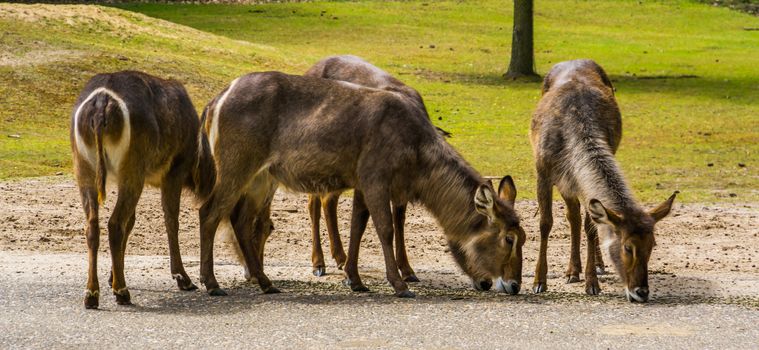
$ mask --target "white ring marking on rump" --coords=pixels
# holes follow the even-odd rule
[[[223,94],[214,107],[213,114],[211,117],[211,126],[209,132],[209,142],[211,154],[214,155],[216,141],[218,140],[219,118],[220,112],[223,104],[233,90],[240,78],[236,78],[238,79],[233,80],[230,85],[226,92]]]
[[[96,162],[96,150],[87,146],[84,142],[79,131],[79,118],[82,107],[99,93],[106,93],[117,102],[122,113],[124,127],[120,139],[113,142],[106,142],[103,139],[104,152],[109,155],[108,158],[112,169],[118,170],[120,164],[127,152],[130,144],[131,136],[130,114],[125,102],[117,93],[104,87],[99,87],[91,92],[89,96],[78,106],[74,116],[74,131],[75,141],[77,149],[84,157],[90,165],[94,167]]]

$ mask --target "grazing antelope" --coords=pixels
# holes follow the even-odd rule
[[[171,273],[181,290],[193,290],[197,288],[191,281],[183,268],[178,241],[178,218],[182,187],[199,190],[197,181],[205,176],[199,173],[200,165],[209,163],[208,158],[201,161],[197,153],[197,135],[200,123],[188,94],[180,83],[172,80],[165,80],[136,71],[124,71],[110,74],[99,74],[90,79],[76,102],[71,121],[70,135],[75,173],[87,222],[86,232],[89,255],[88,283],[84,302],[86,308],[98,308],[99,288],[97,273],[97,259],[100,231],[98,221],[98,208],[106,194],[106,181],[110,180],[118,186],[118,198],[107,226],[112,262],[111,284],[118,305],[127,305],[131,303],[124,275],[124,256],[128,237],[134,225],[136,207],[145,183],[161,188],[161,201],[169,243]]]
[[[513,207],[516,191],[510,178],[503,178],[497,195],[491,184],[474,171],[442,137],[419,107],[395,93],[339,81],[266,72],[249,74],[237,79],[209,104],[203,129],[216,165],[216,181],[211,195],[200,209],[201,255],[201,280],[211,295],[224,295],[213,273],[213,240],[220,221],[232,211],[237,201],[255,179],[268,173],[277,182],[293,190],[308,193],[329,193],[354,188],[354,198],[349,256],[345,269],[351,289],[365,289],[357,272],[358,241],[371,215],[382,244],[388,280],[399,297],[414,297],[400,275],[392,247],[393,229],[391,205],[404,205],[410,201],[419,201],[437,217],[449,241],[460,250],[462,267],[475,280],[498,277],[501,290],[517,293],[521,279],[521,257],[525,236]]]
[[[573,240],[579,240],[582,206],[586,208],[585,224],[588,246],[585,274],[586,294],[597,295],[600,291],[595,266],[597,231],[601,234],[610,257],[625,286],[628,301],[646,302],[649,296],[647,266],[655,243],[654,224],[663,218],[670,212],[676,193],[653,210],[646,211],[635,200],[623,177],[621,170],[614,156],[620,142],[622,131],[621,117],[614,95],[612,84],[602,68],[592,60],[575,60],[556,64],[545,78],[542,89],[543,95],[532,120],[530,137],[535,157],[537,174],[537,194],[540,216],[540,253],[536,269],[533,290],[537,294],[546,290],[547,263],[546,259],[548,235],[552,227],[552,187],[556,186],[567,205],[567,217],[570,223]],[[576,266],[579,271],[579,241]]]
[[[410,102],[416,103],[427,114],[421,95],[414,89],[406,85],[383,70],[356,56],[350,55],[328,57],[318,62],[303,75],[343,81],[377,89],[397,92],[402,96],[408,98]],[[331,253],[337,264],[338,269],[342,269],[347,258],[343,249],[337,226],[337,205],[341,191],[324,194],[315,194],[309,195],[308,206],[312,224],[312,259],[313,275],[322,277],[326,272],[319,231],[320,209],[324,209],[324,216],[327,227]],[[404,228],[406,205],[393,206],[393,218],[395,238],[396,257],[403,280],[407,282],[418,282],[418,279],[409,263],[405,247]],[[450,136],[450,134],[438,128],[444,136]]]

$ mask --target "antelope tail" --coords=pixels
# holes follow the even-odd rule
[[[96,148],[97,159],[96,160],[96,183],[98,195],[98,203],[102,204],[102,203],[106,198],[106,178],[107,174],[105,156],[103,148],[103,131],[106,125],[107,114],[106,110],[109,103],[102,103],[93,120],[93,125]],[[111,99],[105,94],[100,95],[109,100]]]
[[[194,193],[203,200],[207,199],[214,186],[215,180],[215,164],[210,149],[209,141],[205,129],[206,119],[208,118],[209,108],[206,106],[201,115],[200,128],[198,132],[198,148],[196,162],[193,171]]]

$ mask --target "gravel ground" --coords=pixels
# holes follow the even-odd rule
[[[434,220],[421,207],[410,207],[407,223],[407,243],[411,262],[422,282],[411,285],[418,298],[411,300],[394,299],[384,277],[384,266],[377,237],[370,226],[362,244],[360,271],[372,293],[356,294],[341,285],[342,275],[328,258],[328,276],[318,278],[311,275],[309,226],[304,196],[280,191],[274,201],[275,230],[266,249],[266,271],[284,294],[262,295],[257,287],[243,281],[242,270],[223,241],[217,244],[217,279],[231,295],[214,299],[202,291],[186,292],[177,291],[168,269],[167,247],[157,190],[146,189],[137,212],[137,222],[127,250],[126,275],[135,306],[118,306],[103,285],[99,311],[83,310],[82,301],[87,265],[82,213],[76,188],[67,176],[0,183],[0,276],[6,283],[0,294],[0,348],[51,348],[177,347],[370,348],[512,348],[528,346],[559,348],[628,348],[632,347],[701,348],[755,348],[759,342],[759,236],[759,204],[676,204],[672,216],[658,224],[657,243],[650,269],[652,301],[644,305],[630,304],[623,298],[623,288],[613,273],[601,277],[602,296],[585,297],[583,284],[565,284],[563,274],[568,258],[568,228],[559,202],[549,249],[549,292],[538,296],[528,292],[538,247],[534,200],[517,202],[529,239],[525,247],[525,283],[519,296],[473,292],[446,250],[445,241]],[[198,255],[196,204],[187,199],[182,210],[180,241],[188,273],[197,283]],[[347,195],[340,202],[340,226],[346,243],[350,202]],[[104,231],[99,269],[101,282],[105,281],[110,264]],[[101,212],[108,213],[112,207],[113,194]]]

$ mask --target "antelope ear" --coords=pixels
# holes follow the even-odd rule
[[[491,223],[495,219],[494,204],[494,194],[492,188],[484,184],[481,184],[477,189],[474,198],[475,210],[476,208],[477,212],[488,217],[488,218]]]
[[[614,211],[606,208],[599,200],[595,199],[591,199],[589,202],[588,211],[593,221],[598,224],[604,224],[613,226],[617,226],[622,221],[622,217]]]
[[[511,176],[507,175],[501,179],[498,190],[499,196],[506,204],[512,208],[514,208],[517,191],[513,180]]]
[[[677,194],[680,192],[676,190],[667,200],[649,212],[653,219],[657,222],[662,219],[668,215],[670,211]]]

